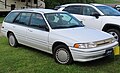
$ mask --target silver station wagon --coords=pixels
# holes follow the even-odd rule
[[[10,45],[14,47],[18,45],[18,43],[21,44],[38,49],[42,51],[44,51],[48,53],[53,54],[54,58],[57,63],[64,64],[70,64],[74,61],[84,62],[93,60],[97,59],[110,55],[112,55],[114,51],[114,48],[118,43],[114,38],[113,36],[109,34],[98,30],[87,28],[78,20],[67,12],[51,10],[49,9],[25,9],[23,10],[15,10],[11,11],[3,21],[1,30],[3,34],[7,37]]]

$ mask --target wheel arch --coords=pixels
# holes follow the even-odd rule
[[[107,32],[108,29],[112,29],[113,28],[119,30],[120,30],[120,25],[108,23],[107,25],[106,23],[102,30],[103,31]]]
[[[10,32],[11,33],[15,36],[13,32],[12,31],[8,31],[7,33],[7,37],[9,37]]]
[[[63,43],[64,42],[56,41],[58,42],[54,42],[54,44],[52,46],[52,53],[53,53],[56,46],[61,45],[66,45],[64,46],[68,47],[67,44]]]

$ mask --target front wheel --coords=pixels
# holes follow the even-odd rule
[[[109,29],[107,32],[112,35],[113,35],[115,39],[119,42],[119,46],[120,44],[120,31],[116,29]]]
[[[73,61],[72,55],[71,54],[68,48],[66,48],[68,47],[64,45],[61,45],[57,46],[54,50],[53,55],[56,62],[62,64],[71,64]]]

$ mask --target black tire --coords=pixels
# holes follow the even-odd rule
[[[67,65],[72,63],[73,61],[72,55],[71,54],[67,46],[63,45],[59,45],[56,47],[55,48],[53,52],[53,55],[56,62],[62,64],[67,64]]]
[[[9,33],[8,39],[9,45],[13,47],[17,47],[18,43],[16,38],[15,37],[13,33]]]
[[[116,29],[109,29],[106,31],[115,37],[115,38],[119,43],[120,46],[120,31]]]

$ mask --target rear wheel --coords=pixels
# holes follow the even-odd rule
[[[53,55],[56,62],[62,64],[70,64],[74,61],[73,60],[72,56],[67,46],[63,45],[58,45],[54,50]]]
[[[18,43],[13,33],[10,33],[8,37],[8,41],[10,46],[15,47],[19,44]]]
[[[120,46],[120,31],[119,31],[116,29],[109,29],[107,32],[114,36],[114,37],[119,43]]]

